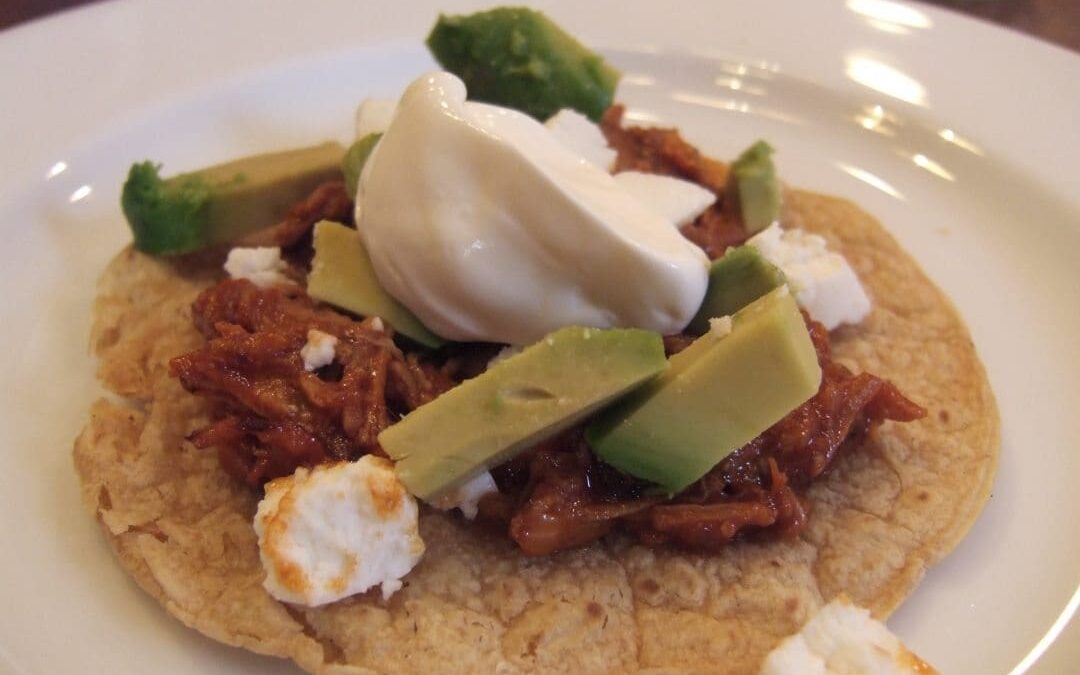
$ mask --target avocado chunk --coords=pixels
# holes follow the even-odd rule
[[[369,133],[352,144],[346,152],[342,164],[342,171],[344,175],[346,191],[351,198],[355,199],[360,175],[369,156],[381,137],[382,133]]]
[[[765,259],[755,247],[746,245],[729,249],[723,256],[712,263],[706,293],[700,308],[686,328],[686,332],[695,335],[700,335],[709,330],[709,319],[731,315],[762,296],[785,283],[785,277],[781,270]]]
[[[158,166],[148,161],[132,165],[122,191],[121,206],[133,234],[135,249],[151,254],[170,255],[187,253],[214,245],[233,241],[251,232],[277,223],[292,205],[304,198],[322,182],[341,179],[341,165],[344,149],[339,143],[328,142],[317,146],[248,157],[166,179],[161,178]]]
[[[503,7],[469,15],[447,16],[442,14],[426,40],[429,49],[440,64],[463,80],[471,98],[517,109],[541,121],[545,120],[563,108],[573,108],[597,122],[611,103],[620,73],[541,13],[532,9]]]
[[[726,201],[741,220],[747,232],[752,234],[764,229],[780,218],[781,199],[780,186],[775,174],[775,168],[771,158],[774,149],[765,141],[759,140],[741,154],[731,166],[728,182],[727,195],[734,195],[735,199]]]
[[[506,461],[519,452],[563,430],[600,407],[662,371],[667,365],[660,335],[639,329],[601,329],[569,327],[557,330],[525,350],[490,367],[486,372],[455,387],[383,431],[377,438],[381,446],[396,463],[396,473],[411,493],[424,500],[433,501],[483,470]]]
[[[752,440],[818,392],[822,374],[807,328],[787,286],[781,286],[736,313],[726,336],[710,331],[670,359],[670,368],[658,378],[602,413],[586,430],[586,440],[600,459],[629,474],[659,484],[667,493],[676,494],[703,476],[727,455]]]
[[[363,316],[377,316],[386,321],[399,332],[424,346],[437,348],[446,342],[422,325],[416,317],[381,287],[375,274],[370,259],[357,231],[338,223],[323,220],[315,224],[313,237],[314,257],[308,279],[307,293],[313,298]]]

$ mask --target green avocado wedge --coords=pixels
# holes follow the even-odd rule
[[[781,190],[772,159],[773,149],[766,141],[759,140],[742,153],[732,164],[729,175],[728,194],[735,194],[737,199],[732,202],[747,232],[754,235],[780,219],[781,211]]]
[[[158,166],[149,161],[133,164],[122,189],[121,206],[133,234],[135,248],[146,253],[161,255],[184,254],[219,244],[232,242],[253,231],[273,225],[283,217],[291,206],[303,199],[322,182],[341,179],[341,165],[345,150],[339,143],[329,142],[317,146],[253,156],[165,179],[160,176]]]
[[[667,365],[660,335],[639,329],[603,329],[568,327],[557,330],[520,353],[499,362],[480,375],[465,382],[415,410],[379,434],[378,441],[387,454],[396,461],[396,471],[409,492],[426,501],[433,501],[483,470],[501,463],[518,453],[563,430],[614,399],[663,371]]]
[[[698,312],[685,329],[687,333],[700,336],[709,330],[709,320],[733,314],[760,297],[785,283],[785,276],[779,268],[767,261],[756,247],[745,245],[729,249],[711,265],[706,293]]]
[[[428,48],[441,65],[464,81],[471,99],[514,108],[542,121],[564,108],[573,108],[597,122],[611,104],[620,73],[597,54],[581,44],[542,13],[531,9],[518,7],[502,7],[469,15],[449,16],[441,15],[427,39]]]
[[[342,170],[345,182],[346,190],[350,198],[355,199],[361,173],[368,158],[383,135],[380,133],[369,133],[352,144],[346,152],[342,164]]]
[[[432,348],[439,348],[445,341],[426,328],[411,312],[385,291],[379,283],[366,250],[357,231],[342,224],[324,220],[315,224],[313,236],[314,256],[308,279],[307,293],[313,298],[363,316],[378,316],[390,324],[397,331],[422,345]]]
[[[731,452],[751,441],[817,392],[822,375],[817,356],[801,314],[787,287],[782,285],[733,315],[730,332],[725,335],[712,330],[672,357],[667,372],[602,413],[586,430],[586,440],[602,460],[633,476],[659,484],[669,494],[678,493],[703,476]]]

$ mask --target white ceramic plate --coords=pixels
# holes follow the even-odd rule
[[[1080,373],[1076,335],[1080,333],[1080,289],[1074,260],[1080,252],[1080,191],[1076,190],[1080,60],[1074,54],[926,7],[869,0],[746,3],[693,0],[676,4],[614,1],[579,3],[551,2],[549,13],[592,45],[602,46],[627,74],[621,95],[640,119],[678,125],[707,151],[728,158],[759,136],[775,144],[783,177],[792,184],[851,197],[879,216],[953,298],[968,322],[997,394],[1004,422],[1001,467],[993,498],[969,537],[923,584],[889,623],[910,645],[948,674],[1023,672],[1075,610],[1080,572],[1080,494],[1071,487],[1080,472]],[[3,302],[0,494],[4,495],[0,669],[16,673],[292,673],[292,666],[216,645],[173,622],[122,574],[79,500],[68,451],[96,391],[85,343],[94,278],[127,237],[116,200],[128,163],[150,157],[175,172],[246,153],[350,135],[353,106],[364,96],[392,94],[431,63],[419,43],[438,12],[472,9],[467,2],[379,3],[348,0],[296,4],[191,0],[180,3],[109,2],[0,34],[0,91],[4,91],[0,151],[0,280]],[[1080,659],[1080,633],[1073,627],[1033,672],[1068,672]]]

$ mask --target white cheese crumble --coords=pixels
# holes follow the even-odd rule
[[[335,357],[335,349],[338,342],[338,338],[330,334],[311,328],[307,333],[307,341],[300,353],[306,371],[311,372],[332,363]]]
[[[385,326],[383,321],[380,317],[376,316],[371,318],[370,323],[371,328],[376,331],[384,332]]]
[[[555,138],[569,149],[578,154],[583,158],[606,171],[611,171],[617,157],[617,152],[608,146],[607,141],[600,128],[585,116],[572,109],[562,109],[543,123]]]
[[[669,176],[633,171],[623,171],[613,175],[618,183],[646,206],[662,215],[676,227],[681,227],[692,222],[716,201],[716,194],[695,183]]]
[[[709,319],[709,332],[715,339],[722,339],[732,332],[733,325],[731,316],[727,315],[721,317]]]
[[[857,607],[842,596],[825,605],[799,632],[787,638],[768,655],[759,675],[858,675],[872,673],[876,675],[930,674],[936,672],[910,651],[881,623],[871,618],[868,610]]]
[[[282,601],[317,607],[380,585],[385,600],[401,587],[400,579],[417,564],[426,548],[418,532],[418,509],[415,499],[407,493],[388,460],[369,455],[357,461],[318,466],[312,469],[300,468],[292,475],[269,482],[254,521],[262,563],[267,575],[263,584],[271,595]]]
[[[485,471],[464,483],[445,495],[432,505],[442,510],[459,509],[466,519],[473,520],[478,512],[478,503],[483,496],[498,490],[495,482],[490,472]]]
[[[284,273],[289,267],[281,257],[281,249],[276,247],[261,247],[247,248],[240,247],[230,250],[223,268],[232,279],[246,279],[262,288],[285,284],[293,283]]]
[[[783,271],[799,304],[807,310],[812,318],[822,323],[829,331],[844,323],[856,324],[867,316],[871,308],[870,300],[850,265],[840,254],[828,250],[825,238],[797,229],[782,230],[776,223],[750,238],[747,243],[759,250],[764,257]]]

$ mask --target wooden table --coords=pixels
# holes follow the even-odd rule
[[[923,0],[930,4],[993,22],[1068,48],[1080,53],[1080,2],[1076,0]]]
[[[1080,0],[923,0],[931,4],[993,22],[1068,48],[1080,53]],[[0,30],[33,19],[66,9],[96,2],[101,0],[0,0]]]

